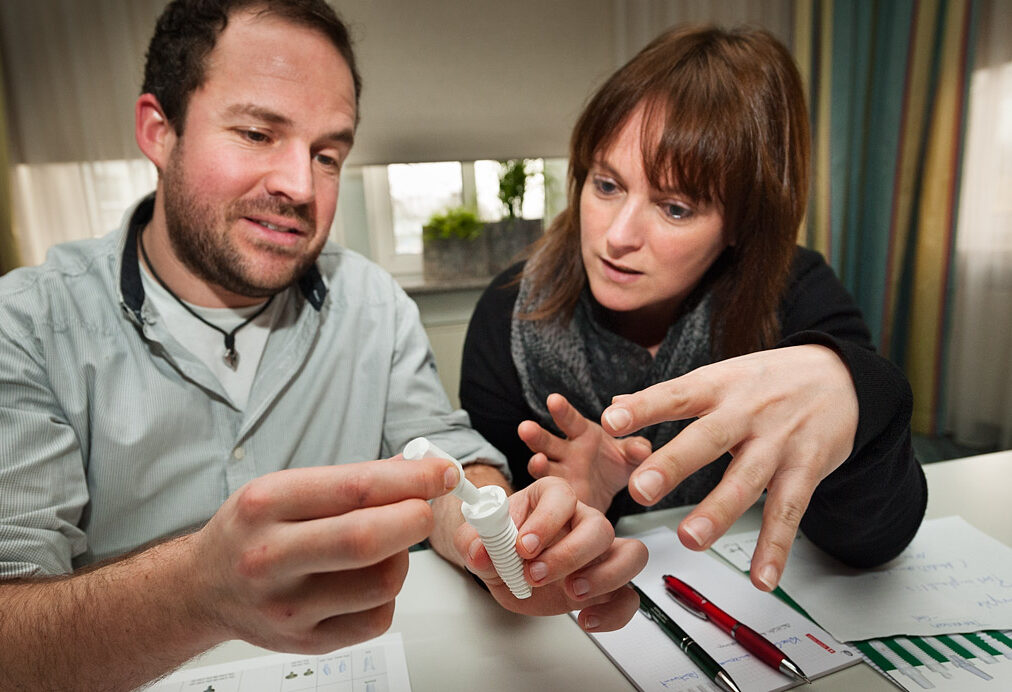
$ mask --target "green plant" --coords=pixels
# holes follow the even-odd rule
[[[466,207],[457,207],[449,209],[444,212],[433,214],[423,227],[423,240],[430,240],[456,238],[472,240],[480,236],[484,224],[479,220],[475,211]]]
[[[499,189],[498,197],[505,207],[509,219],[515,219],[520,217],[527,181],[531,174],[526,170],[526,162],[523,158],[500,161]]]

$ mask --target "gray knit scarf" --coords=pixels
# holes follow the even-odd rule
[[[554,391],[563,394],[580,413],[591,421],[599,422],[602,413],[615,395],[630,393],[679,376],[710,362],[710,294],[705,294],[686,309],[669,328],[656,356],[652,357],[648,350],[614,333],[600,323],[602,309],[585,285],[570,321],[554,320],[535,321],[519,318],[518,313],[537,307],[538,297],[531,303],[532,282],[525,276],[521,281],[511,323],[511,353],[518,372],[526,402],[535,413],[540,425],[560,435],[546,407],[546,397]],[[726,468],[727,459],[709,464],[687,478],[651,510],[697,503],[717,484]],[[690,420],[664,422],[639,431],[657,449],[678,434]],[[625,489],[616,497],[608,514],[613,518],[647,510],[634,502]]]

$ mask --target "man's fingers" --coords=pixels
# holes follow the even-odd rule
[[[240,555],[237,569],[250,578],[264,578],[270,575],[313,573],[356,569],[375,564],[423,540],[431,533],[434,521],[431,508],[424,500],[410,499],[379,507],[366,507],[337,516],[279,524],[259,541],[251,542]]]
[[[722,387],[714,377],[710,366],[705,366],[677,378],[659,383],[635,393],[615,397],[611,405],[603,411],[601,421],[604,430],[614,436],[627,435],[648,426],[664,421],[686,419],[702,415],[712,409],[719,396]]]
[[[383,460],[330,466],[290,469],[265,475],[250,482],[238,490],[234,498],[239,514],[253,522],[262,522],[266,516],[278,520],[298,520],[340,515],[358,508],[386,505],[410,498],[431,499],[444,494],[454,487],[459,478],[454,465],[445,459],[429,459],[416,460]]]
[[[387,631],[391,624],[394,611],[394,602],[392,601],[369,610],[332,617],[319,623],[305,641],[292,648],[290,652],[304,654],[323,654],[347,646],[374,638]]]
[[[308,574],[298,589],[297,598],[290,602],[279,602],[270,614],[277,620],[279,628],[283,630],[286,622],[297,622],[304,618],[308,626],[334,616],[369,610],[393,601],[401,589],[408,571],[409,558],[406,548],[378,563],[358,569]]]
[[[571,439],[585,433],[590,423],[576,408],[572,406],[564,396],[554,392],[547,398],[546,403],[548,410],[556,424],[566,437]]]
[[[378,564],[357,570],[306,575],[291,589],[250,602],[259,612],[270,631],[270,647],[276,650],[304,653],[324,653],[334,648],[377,636],[389,628],[395,598],[401,589],[408,570],[408,554],[405,549]],[[254,636],[247,635],[252,643],[266,645]],[[342,629],[334,629],[338,622]]]

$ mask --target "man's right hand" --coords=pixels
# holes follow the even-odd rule
[[[222,641],[239,638],[273,650],[321,653],[374,637],[389,628],[395,598],[407,573],[407,548],[429,535],[434,519],[427,499],[444,494],[457,483],[458,471],[449,461],[433,459],[416,461],[376,461],[336,466],[286,470],[257,478],[236,491],[200,531],[152,545],[145,550],[59,578],[0,581],[0,689],[134,689]],[[40,666],[40,652],[61,652]]]
[[[390,627],[395,597],[400,590],[408,569],[408,547],[428,537],[433,527],[432,509],[425,500],[445,494],[457,484],[457,469],[448,461],[431,459],[418,461],[384,460],[334,466],[286,470],[259,477],[236,491],[202,529],[191,538],[193,565],[204,587],[202,607],[220,629],[221,639],[241,639],[272,650],[321,653],[377,636]]]

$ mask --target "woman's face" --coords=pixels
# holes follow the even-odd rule
[[[716,205],[700,205],[676,190],[663,190],[652,187],[645,173],[641,151],[642,108],[630,117],[609,150],[599,153],[581,189],[580,206],[582,258],[594,298],[605,308],[622,314],[623,319],[650,320],[655,324],[669,324],[682,300],[689,294],[727,245],[721,212]]]

